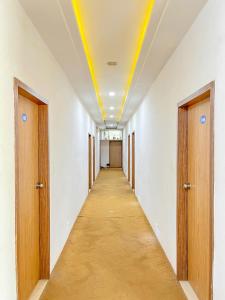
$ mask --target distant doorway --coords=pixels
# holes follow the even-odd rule
[[[109,159],[110,167],[113,168],[122,168],[122,141],[110,141],[109,144]]]
[[[92,139],[91,134],[88,134],[88,183],[89,191],[92,187],[92,168],[93,170],[92,163]]]
[[[214,143],[213,136],[213,132],[214,122],[213,118],[214,104],[214,82],[203,88],[180,104],[178,110],[178,168],[177,229],[177,234],[178,238],[177,247],[177,265],[178,279],[188,281],[200,300],[208,300],[212,299],[212,272],[213,250],[213,211],[214,169],[213,164],[214,160],[213,147]]]
[[[128,182],[130,182],[130,135],[128,135]]]
[[[132,135],[132,189],[135,190],[135,132],[133,132]]]
[[[15,193],[16,197],[16,249],[18,297],[19,300],[24,300],[28,299],[40,279],[48,279],[50,274],[50,222],[49,218],[50,214],[49,195],[49,171],[48,148],[48,105],[28,87],[17,79],[14,82],[15,104],[15,141],[16,189]]]

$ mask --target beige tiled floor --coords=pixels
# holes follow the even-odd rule
[[[42,295],[41,300],[165,300],[182,300],[186,298],[154,234],[122,171],[116,170],[105,170],[101,172],[76,222],[63,252]]]

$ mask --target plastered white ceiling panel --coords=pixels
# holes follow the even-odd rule
[[[90,50],[100,91],[100,95],[103,100],[108,120],[116,121],[109,116],[115,116],[119,109],[130,70],[147,5],[149,0],[79,0],[86,37]],[[82,43],[70,0],[19,0],[52,53],[60,64],[74,89],[96,123],[103,124]],[[152,15],[138,63],[121,122],[121,125],[125,124],[134,112],[146,94],[152,83],[176,48],[207,0],[156,0]],[[112,67],[107,65],[107,61],[116,61],[119,65]],[[116,92],[114,97],[109,96],[110,91]],[[113,106],[114,110],[109,109]]]

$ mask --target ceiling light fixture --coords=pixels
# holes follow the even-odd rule
[[[107,64],[109,66],[117,66],[118,63],[115,61],[108,61]]]
[[[83,22],[77,0],[72,0],[72,3],[75,17],[78,27],[83,45],[84,50],[89,68],[89,69],[93,84],[97,99],[98,104],[101,112],[102,118],[104,121],[106,118],[106,112],[105,110],[103,101],[100,95],[100,91],[96,77],[95,72],[94,66],[92,61],[90,52],[85,33],[84,26],[83,27],[84,22]]]
[[[133,61],[131,67],[128,79],[125,90],[125,94],[122,99],[121,105],[120,106],[120,110],[117,116],[117,121],[119,121],[121,120],[124,109],[127,99],[134,76],[141,51],[144,41],[145,37],[151,18],[155,2],[155,0],[149,0],[149,3],[147,8],[145,17],[142,24],[143,24],[141,28],[137,46]]]
[[[111,91],[110,93],[109,91],[109,96],[112,97],[116,96],[115,95],[115,92]]]
[[[111,120],[113,117],[114,119],[114,115],[110,115]]]
[[[114,110],[116,108],[112,106],[111,105],[109,109],[112,110]]]

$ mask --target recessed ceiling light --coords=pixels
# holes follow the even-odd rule
[[[110,118],[114,118],[114,115],[110,115]]]
[[[109,66],[116,66],[117,64],[117,62],[115,61],[108,61],[107,64]]]
[[[116,108],[112,106],[108,109],[113,110]]]
[[[109,95],[110,97],[114,97],[115,96],[115,92],[111,91],[110,90]]]

